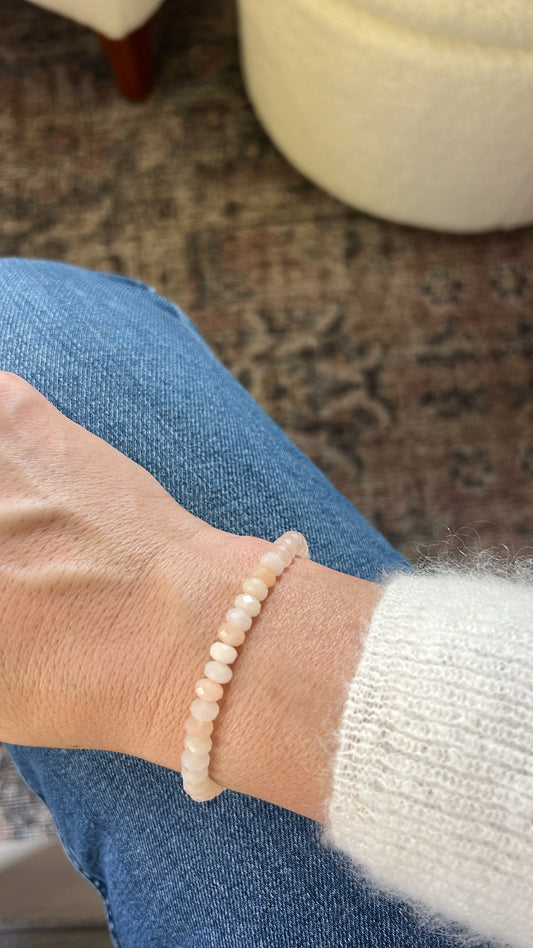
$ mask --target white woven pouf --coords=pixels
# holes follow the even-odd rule
[[[279,149],[303,174],[346,203],[385,219],[447,231],[468,232],[515,227],[533,222],[533,6],[529,0],[480,0],[474,4],[459,0],[361,0],[239,0],[242,67],[249,96],[261,122]]]

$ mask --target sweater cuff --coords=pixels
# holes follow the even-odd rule
[[[328,829],[333,842],[364,868],[380,888],[428,907],[431,914],[443,915],[491,938],[502,938],[522,947],[533,943],[533,901],[530,894],[533,875],[533,777],[532,762],[533,686],[530,657],[533,592],[531,585],[500,578],[450,572],[396,576],[388,583],[372,620],[361,661],[349,690],[338,737]]]

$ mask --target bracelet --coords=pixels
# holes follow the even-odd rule
[[[197,802],[209,801],[225,790],[209,776],[210,752],[212,745],[213,722],[219,713],[219,702],[223,696],[223,685],[229,682],[233,674],[231,667],[238,655],[237,648],[243,643],[255,617],[260,613],[264,601],[277,579],[296,557],[309,558],[307,542],[301,533],[291,531],[284,534],[271,545],[271,549],[262,556],[258,564],[246,578],[232,608],[228,610],[210,651],[211,660],[204,667],[204,677],[195,684],[195,698],[190,707],[190,715],[185,726],[185,745],[181,760],[181,766],[184,790]]]

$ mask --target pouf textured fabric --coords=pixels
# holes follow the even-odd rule
[[[433,0],[429,3],[412,0],[286,0],[239,0],[242,69],[250,99],[262,124],[282,153],[304,175],[349,205],[389,220],[451,232],[469,232],[513,228],[533,222],[533,9],[529,0],[479,0]]]

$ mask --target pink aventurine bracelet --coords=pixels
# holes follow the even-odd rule
[[[274,542],[242,584],[242,593],[236,597],[233,608],[228,611],[210,650],[212,660],[205,665],[203,678],[196,683],[195,690],[196,698],[190,706],[191,715],[185,725],[185,745],[181,760],[183,788],[197,802],[208,801],[222,792],[223,788],[209,777],[210,752],[212,744],[213,723],[219,712],[219,702],[223,696],[223,685],[229,682],[233,674],[230,666],[238,656],[237,647],[243,643],[254,618],[261,612],[262,604],[276,580],[296,556],[309,559],[307,543],[303,535],[293,530],[284,534]]]

